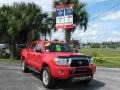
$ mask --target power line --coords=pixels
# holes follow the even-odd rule
[[[107,15],[107,11],[108,12],[117,7],[120,6],[120,3],[117,4],[103,12],[96,16],[91,19],[90,21],[92,21],[101,16]]]

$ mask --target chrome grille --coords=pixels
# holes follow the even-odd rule
[[[87,66],[89,65],[89,61],[88,58],[71,58],[72,60],[71,65],[69,66],[74,67]]]

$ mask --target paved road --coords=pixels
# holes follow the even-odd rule
[[[32,73],[22,73],[20,67],[20,65],[19,64],[11,63],[0,63],[0,90],[48,90],[44,88],[42,84],[38,74]],[[120,90],[120,70],[118,69],[107,69],[99,68],[97,71],[97,72],[94,79],[90,84],[91,85],[86,85],[75,83],[69,84],[62,82],[61,83],[63,84],[59,84],[53,89],[51,90]]]

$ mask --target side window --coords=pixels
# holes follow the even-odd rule
[[[42,51],[42,45],[39,43],[37,46],[36,50],[41,51]]]
[[[32,50],[35,50],[36,44],[37,43],[33,43],[31,47]]]

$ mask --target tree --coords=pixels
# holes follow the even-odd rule
[[[8,12],[10,7],[8,6],[3,5],[0,9],[0,43],[5,43],[6,41],[9,42],[8,38],[9,40],[9,36],[7,32],[8,28],[8,18],[7,17],[10,12]]]
[[[20,4],[14,3],[12,7],[11,6],[12,11],[11,15],[8,16],[10,16],[9,19],[9,28],[8,30],[10,35],[14,37],[12,38],[16,38],[14,39],[17,40],[17,43],[26,43],[26,41],[29,42],[35,39],[38,39],[39,37],[39,33],[41,30],[42,23],[39,21],[42,21],[43,18],[41,17],[43,13],[40,7],[37,6],[33,3],[27,3],[29,4],[22,3]],[[20,38],[23,36],[25,38]]]
[[[44,13],[40,7],[33,3],[26,3],[28,4],[23,3],[17,4],[19,3],[14,3],[14,4],[10,6],[6,5],[5,5],[1,7],[0,8],[0,37],[1,43],[5,43],[9,44],[11,52],[12,52],[11,54],[12,56],[16,56],[15,51],[16,53],[16,45],[21,44],[27,44],[25,43],[29,44],[31,41],[39,39],[40,36],[39,36],[41,32],[44,36],[45,35],[50,33],[50,27],[51,29],[50,25],[49,21],[50,21],[47,13]]]
[[[78,26],[79,28],[84,30],[84,32],[87,28],[88,20],[88,14],[85,8],[86,6],[86,4],[81,2],[78,1],[80,0],[55,0],[53,4],[54,9],[57,5],[64,4],[64,5],[68,4],[72,4],[70,3],[74,4],[73,11],[73,21],[74,25]],[[74,29],[66,29],[65,32],[65,40],[68,44],[70,42],[71,34],[71,33],[75,31],[75,27]],[[55,8],[53,14],[55,17]]]
[[[74,40],[74,39],[70,41],[70,43],[74,49],[75,47],[77,50],[80,46],[80,42],[78,40]]]
[[[53,22],[53,19],[47,14],[49,13],[44,13],[43,15],[43,19],[41,28],[44,29],[40,32],[45,36],[45,40],[48,40],[46,39],[47,35],[50,35],[50,40],[51,38],[51,31],[53,28],[53,24],[52,26]]]

